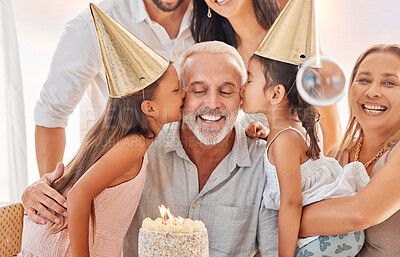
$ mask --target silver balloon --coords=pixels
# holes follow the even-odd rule
[[[320,106],[326,106],[331,105],[339,101],[344,96],[347,83],[347,75],[344,69],[340,63],[332,58],[327,56],[320,56],[319,60],[315,57],[308,59],[300,68],[298,72],[296,82],[298,91],[301,97],[311,105]]]

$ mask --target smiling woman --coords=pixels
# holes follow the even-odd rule
[[[391,135],[397,131],[396,122],[400,120],[393,117],[400,116],[400,103],[399,99],[400,82],[399,78],[400,64],[399,56],[394,53],[386,52],[378,52],[371,54],[365,58],[356,75],[350,93],[351,104],[353,108],[354,115],[358,117],[357,119],[362,127],[367,127],[370,129],[379,130],[387,135]]]
[[[351,81],[352,85],[349,89],[349,103],[352,114],[349,121],[349,126],[347,130],[343,141],[339,148],[339,153],[346,151],[350,151],[357,152],[357,159],[360,154],[361,144],[370,144],[364,141],[370,140],[376,142],[370,145],[377,145],[377,140],[383,141],[379,143],[383,146],[387,139],[391,136],[397,133],[400,128],[400,103],[398,100],[400,97],[400,48],[396,45],[379,45],[370,48],[357,61],[351,77]],[[367,157],[374,156],[372,152],[363,157],[361,154],[360,160],[366,162]],[[379,137],[367,139],[370,133],[376,134]],[[368,169],[370,175],[372,170]]]
[[[359,57],[353,70],[349,92],[349,105],[352,112],[344,138],[333,156],[343,164],[353,161],[359,161],[363,163],[371,180],[364,189],[354,196],[327,200],[311,205],[303,210],[302,222],[300,234],[306,236],[317,234],[329,235],[365,229],[365,243],[360,253],[361,257],[384,256],[397,256],[400,251],[399,241],[400,219],[400,190],[398,186],[400,182],[400,147],[398,147],[400,139],[400,77],[400,45],[377,45],[370,48]]]

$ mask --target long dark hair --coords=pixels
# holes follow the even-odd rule
[[[286,96],[289,101],[289,113],[297,116],[302,125],[305,129],[310,139],[310,144],[306,153],[309,158],[318,159],[321,151],[318,144],[319,140],[317,134],[316,127],[316,123],[319,119],[320,115],[316,107],[307,103],[298,93],[296,85],[296,77],[298,70],[298,66],[291,64],[264,58],[254,54],[249,61],[258,61],[262,67],[265,78],[267,82],[264,89],[265,90],[269,87],[280,84],[284,86],[287,95]]]
[[[148,116],[143,113],[141,109],[141,105],[144,100],[152,100],[159,83],[159,79],[144,89],[133,94],[124,96],[120,98],[109,98],[105,110],[99,119],[88,132],[80,146],[76,154],[70,162],[66,165],[64,175],[60,178],[52,183],[52,187],[60,193],[63,194],[75,184],[89,168],[93,165],[105,154],[120,140],[131,134],[136,134],[148,138],[154,138],[156,135],[152,129],[148,120]],[[95,219],[93,200],[92,203],[91,214],[94,227]],[[58,232],[68,226],[64,225],[59,229],[57,229],[53,232]]]
[[[228,19],[211,10],[212,14],[211,18],[207,18],[208,6],[204,0],[193,0],[193,14],[190,29],[193,37],[196,43],[215,40],[224,42],[236,48],[238,47],[238,41],[236,33],[233,28]],[[261,27],[266,30],[270,28],[280,13],[280,4],[275,0],[252,0],[256,18]]]

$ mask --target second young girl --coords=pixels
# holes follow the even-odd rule
[[[89,131],[72,161],[66,166],[64,175],[51,186],[67,198],[68,218],[59,217],[64,221],[61,226],[39,225],[28,219],[24,221],[22,256],[121,256],[123,240],[138,205],[146,177],[147,156],[146,150],[161,130],[164,124],[180,120],[184,94],[174,67],[107,16],[96,7],[91,5],[98,35],[110,93],[106,108],[99,120]]]
[[[335,159],[322,156],[318,143],[316,125],[319,115],[315,107],[305,102],[298,93],[296,87],[296,77],[299,66],[262,57],[258,55],[253,55],[248,65],[248,82],[243,86],[242,95],[243,100],[242,105],[243,111],[247,113],[264,113],[267,117],[271,131],[267,137],[266,162],[265,169],[268,180],[267,187],[263,194],[265,208],[279,210],[278,224],[279,230],[279,256],[294,256],[296,246],[301,247],[317,238],[298,239],[299,227],[303,206],[325,199],[353,194],[367,184],[369,179],[361,163],[352,163],[342,168]],[[346,242],[352,250],[346,249],[346,256],[355,256],[363,242],[363,232],[355,232],[351,246]],[[336,249],[336,244],[331,247]],[[325,240],[321,236],[319,240]],[[317,252],[315,256],[320,256]]]

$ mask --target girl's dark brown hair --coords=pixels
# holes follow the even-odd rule
[[[193,11],[190,29],[193,37],[196,43],[215,40],[224,42],[236,48],[238,47],[238,39],[236,33],[233,28],[228,19],[211,10],[212,14],[211,18],[207,18],[208,6],[204,0],[193,0]],[[252,0],[257,21],[263,29],[268,30],[272,25],[279,14],[281,9],[279,3],[275,0]]]
[[[261,66],[267,83],[264,88],[264,90],[272,86],[278,85],[282,85],[285,87],[286,97],[289,101],[289,113],[292,115],[297,115],[299,120],[304,128],[306,129],[307,134],[310,139],[310,144],[306,153],[309,158],[318,159],[321,151],[318,144],[319,140],[317,135],[316,124],[320,115],[316,107],[307,103],[298,93],[296,85],[296,77],[298,70],[298,66],[291,64],[264,58],[254,54],[249,61],[257,61]]]
[[[137,134],[147,138],[154,138],[156,135],[152,129],[148,120],[148,116],[143,113],[141,109],[141,105],[144,100],[150,100],[154,99],[154,95],[156,90],[159,85],[159,79],[144,89],[133,94],[124,96],[120,98],[109,98],[105,110],[99,119],[88,132],[80,146],[76,154],[70,162],[66,165],[64,175],[60,178],[52,183],[52,187],[60,193],[65,195],[66,191],[70,189],[82,176],[85,172],[101,158],[105,154],[120,140],[131,134]],[[95,221],[94,206],[92,201],[91,215],[94,227]],[[55,233],[67,227],[65,224],[61,229],[55,231]]]

